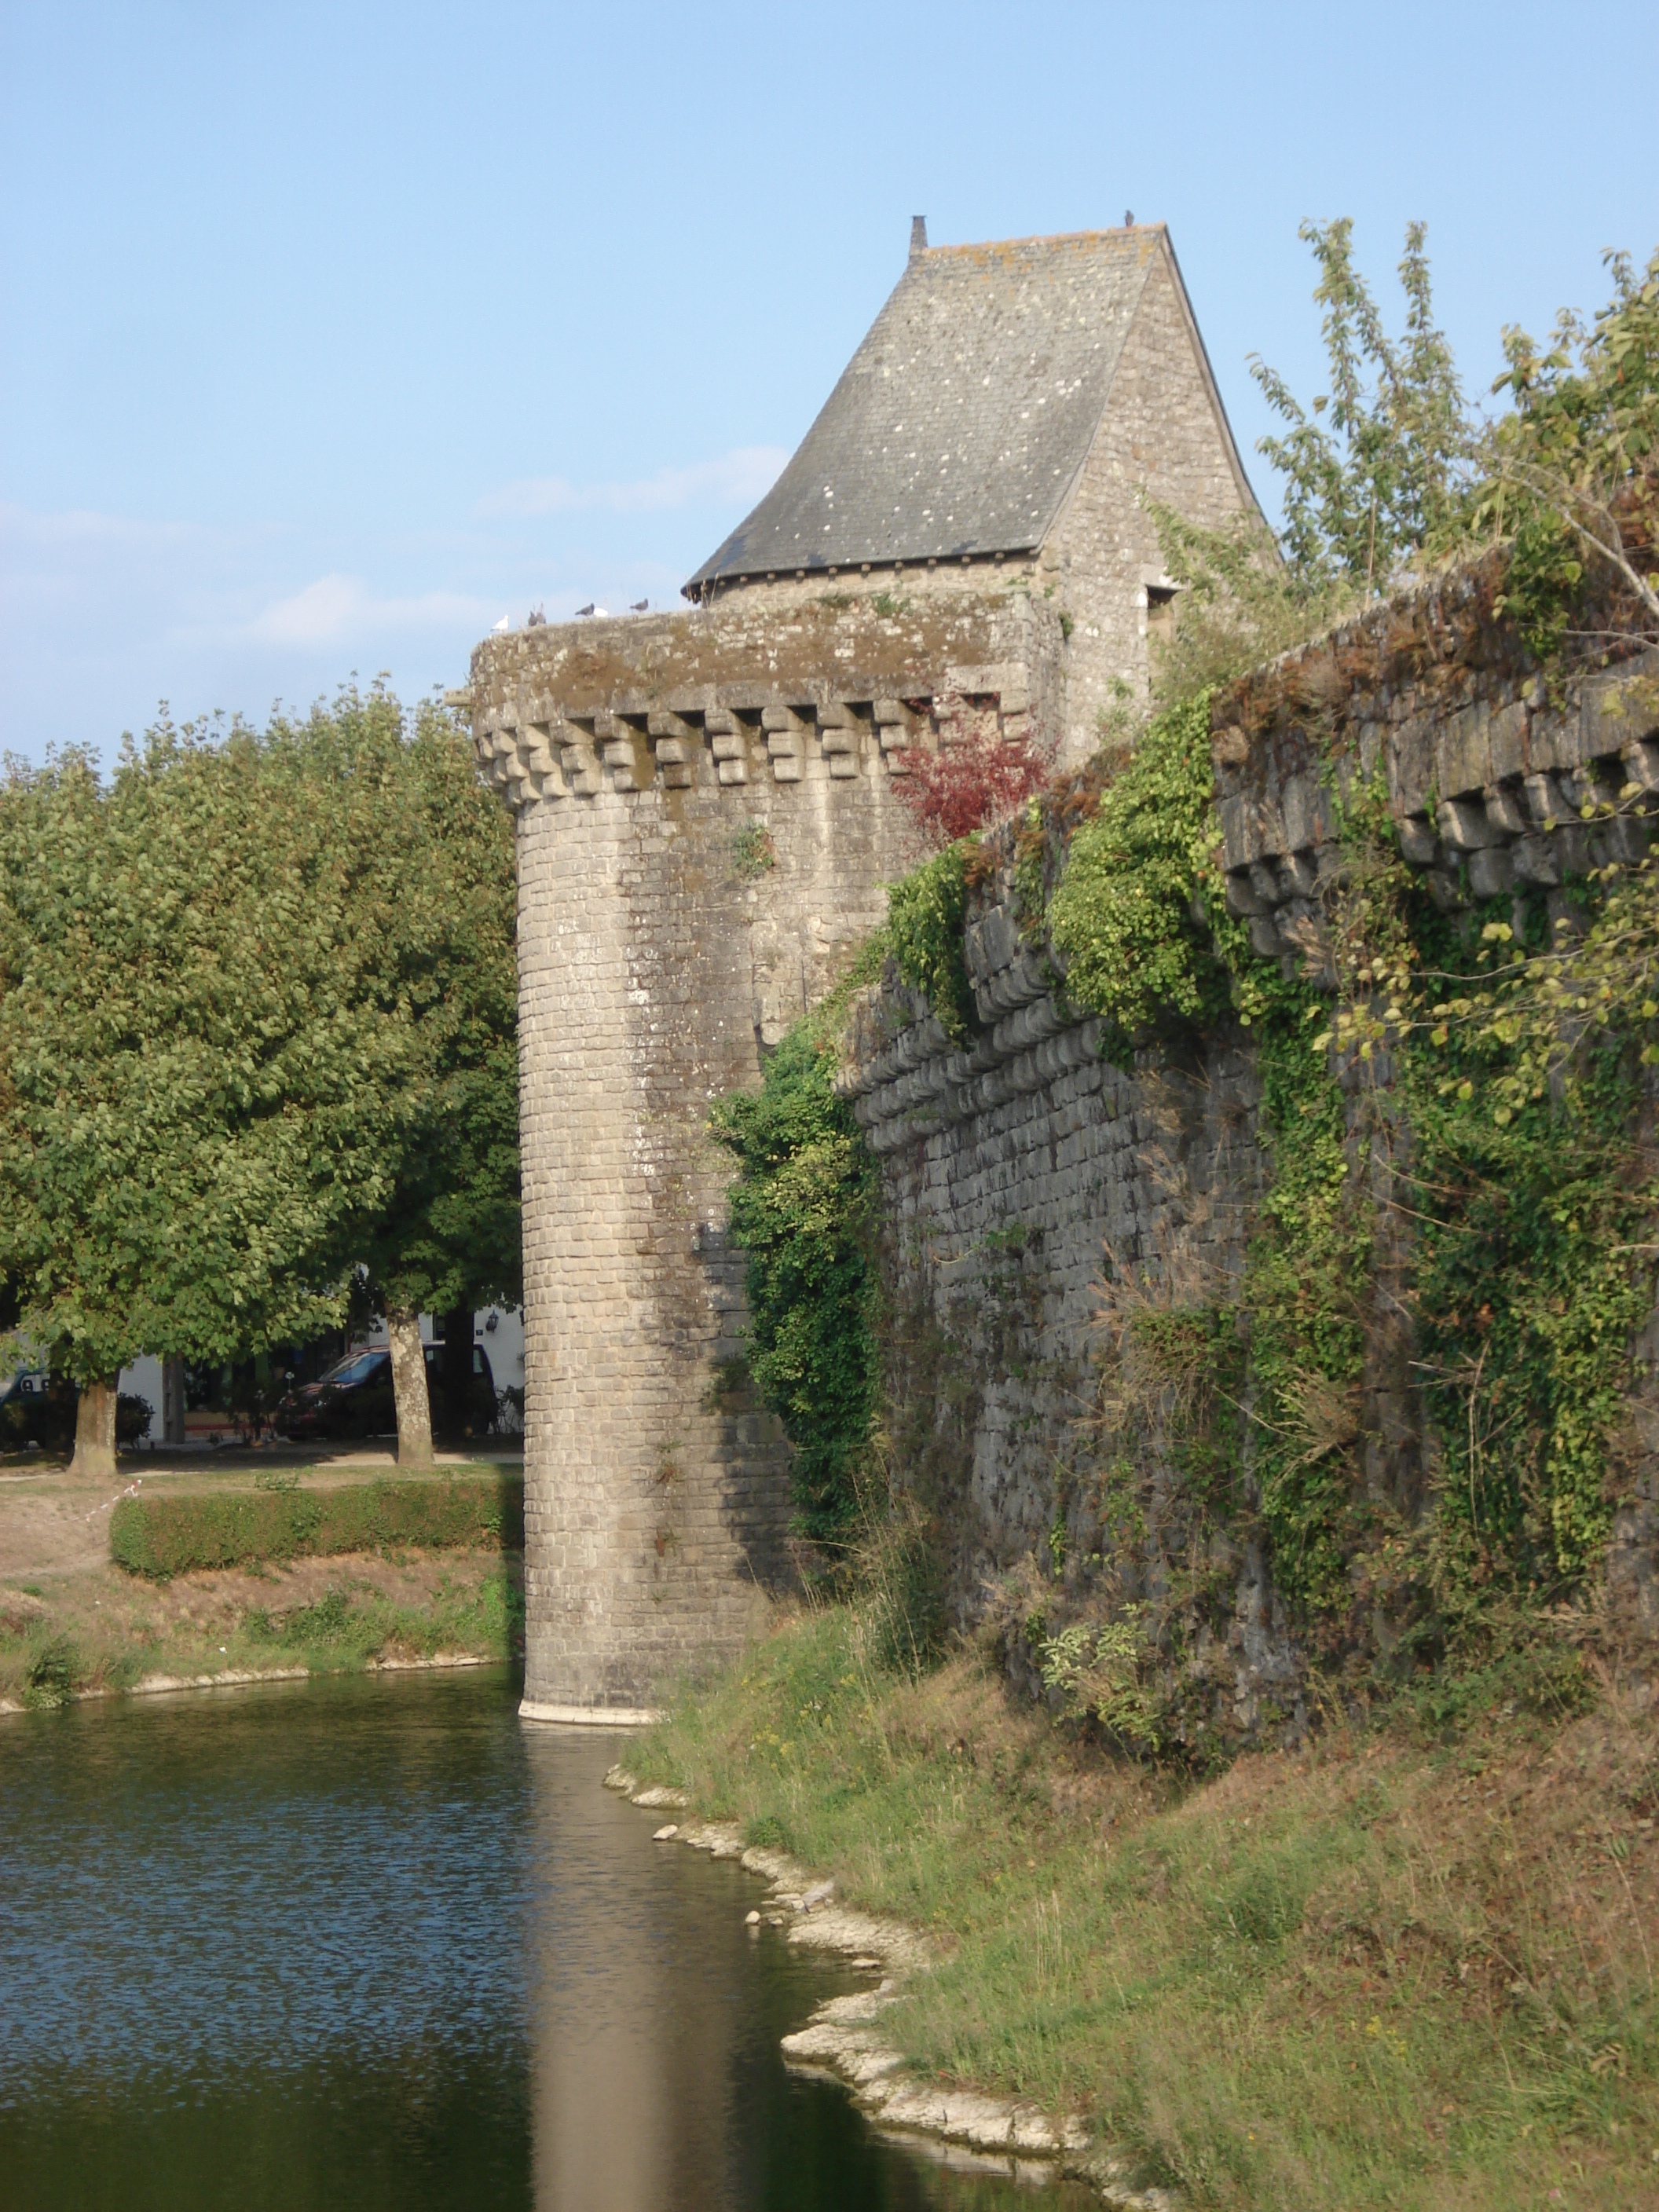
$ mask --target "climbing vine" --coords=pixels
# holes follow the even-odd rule
[[[876,1168],[848,1109],[830,1088],[836,1058],[808,1018],[794,1026],[769,1058],[759,1092],[730,1094],[716,1103],[710,1118],[711,1133],[736,1155],[739,1170],[729,1200],[732,1233],[747,1254],[750,1371],[763,1402],[778,1414],[795,1449],[792,1473],[800,1531],[820,1542],[844,1537],[855,1513],[854,1473],[871,1432],[878,1382],[878,1290],[869,1249]]]

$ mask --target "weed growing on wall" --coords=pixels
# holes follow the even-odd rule
[[[971,841],[963,839],[948,847],[890,887],[888,920],[880,940],[906,984],[924,993],[945,1032],[959,1043],[966,1042],[978,1029],[977,1015],[963,957],[963,934]]]
[[[731,1231],[748,1255],[749,1368],[763,1400],[780,1416],[795,1450],[793,1474],[801,1531],[819,1541],[843,1539],[857,1512],[854,1474],[871,1433],[878,1389],[877,1285],[869,1251],[876,1170],[849,1109],[830,1088],[836,1058],[809,1018],[793,1029],[768,1060],[760,1091],[730,1094],[715,1104],[708,1126],[740,1164],[730,1201]]]
[[[1197,1026],[1216,1021],[1232,1004],[1234,981],[1225,957],[1243,943],[1243,932],[1226,915],[1221,901],[1209,731],[1209,694],[1205,692],[1161,715],[1147,727],[1121,772],[1103,794],[1097,813],[1073,835],[1064,872],[1048,908],[1049,939],[1066,963],[1065,989],[1069,1001],[1104,1018],[1106,1056],[1126,1065],[1137,1044],[1175,1021]]]

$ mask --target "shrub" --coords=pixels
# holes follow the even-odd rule
[[[277,1490],[161,1496],[122,1500],[112,1513],[110,1539],[114,1562],[131,1573],[160,1578],[192,1571],[389,1547],[437,1549],[491,1545],[516,1549],[523,1545],[523,1479],[515,1476],[476,1475],[423,1481],[382,1480],[324,1491]]]
[[[1043,784],[1051,764],[1046,753],[1030,740],[994,738],[945,746],[936,753],[909,748],[902,757],[908,772],[896,786],[897,795],[928,844],[937,848],[950,845],[1009,815]]]

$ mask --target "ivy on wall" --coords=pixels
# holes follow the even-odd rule
[[[871,1432],[878,1383],[878,1288],[869,1251],[877,1170],[849,1109],[830,1088],[836,1058],[808,1017],[792,1030],[769,1058],[758,1093],[730,1093],[715,1105],[708,1126],[739,1162],[730,1201],[731,1231],[748,1255],[749,1367],[763,1401],[779,1415],[795,1449],[793,1473],[799,1527],[816,1541],[844,1538],[855,1511],[854,1473]]]

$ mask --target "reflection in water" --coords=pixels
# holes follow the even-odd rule
[[[647,1819],[598,1787],[615,1741],[521,1727],[502,1677],[380,1680],[79,1709],[0,1721],[0,2202],[8,2212],[106,2206],[125,2212],[430,2212],[460,2206],[523,2212],[805,2212],[1012,2204],[1008,2184],[945,2175],[877,2140],[837,2089],[786,2075],[776,2045],[836,1978],[742,1927],[756,1886],[736,1868],[652,1843]]]

